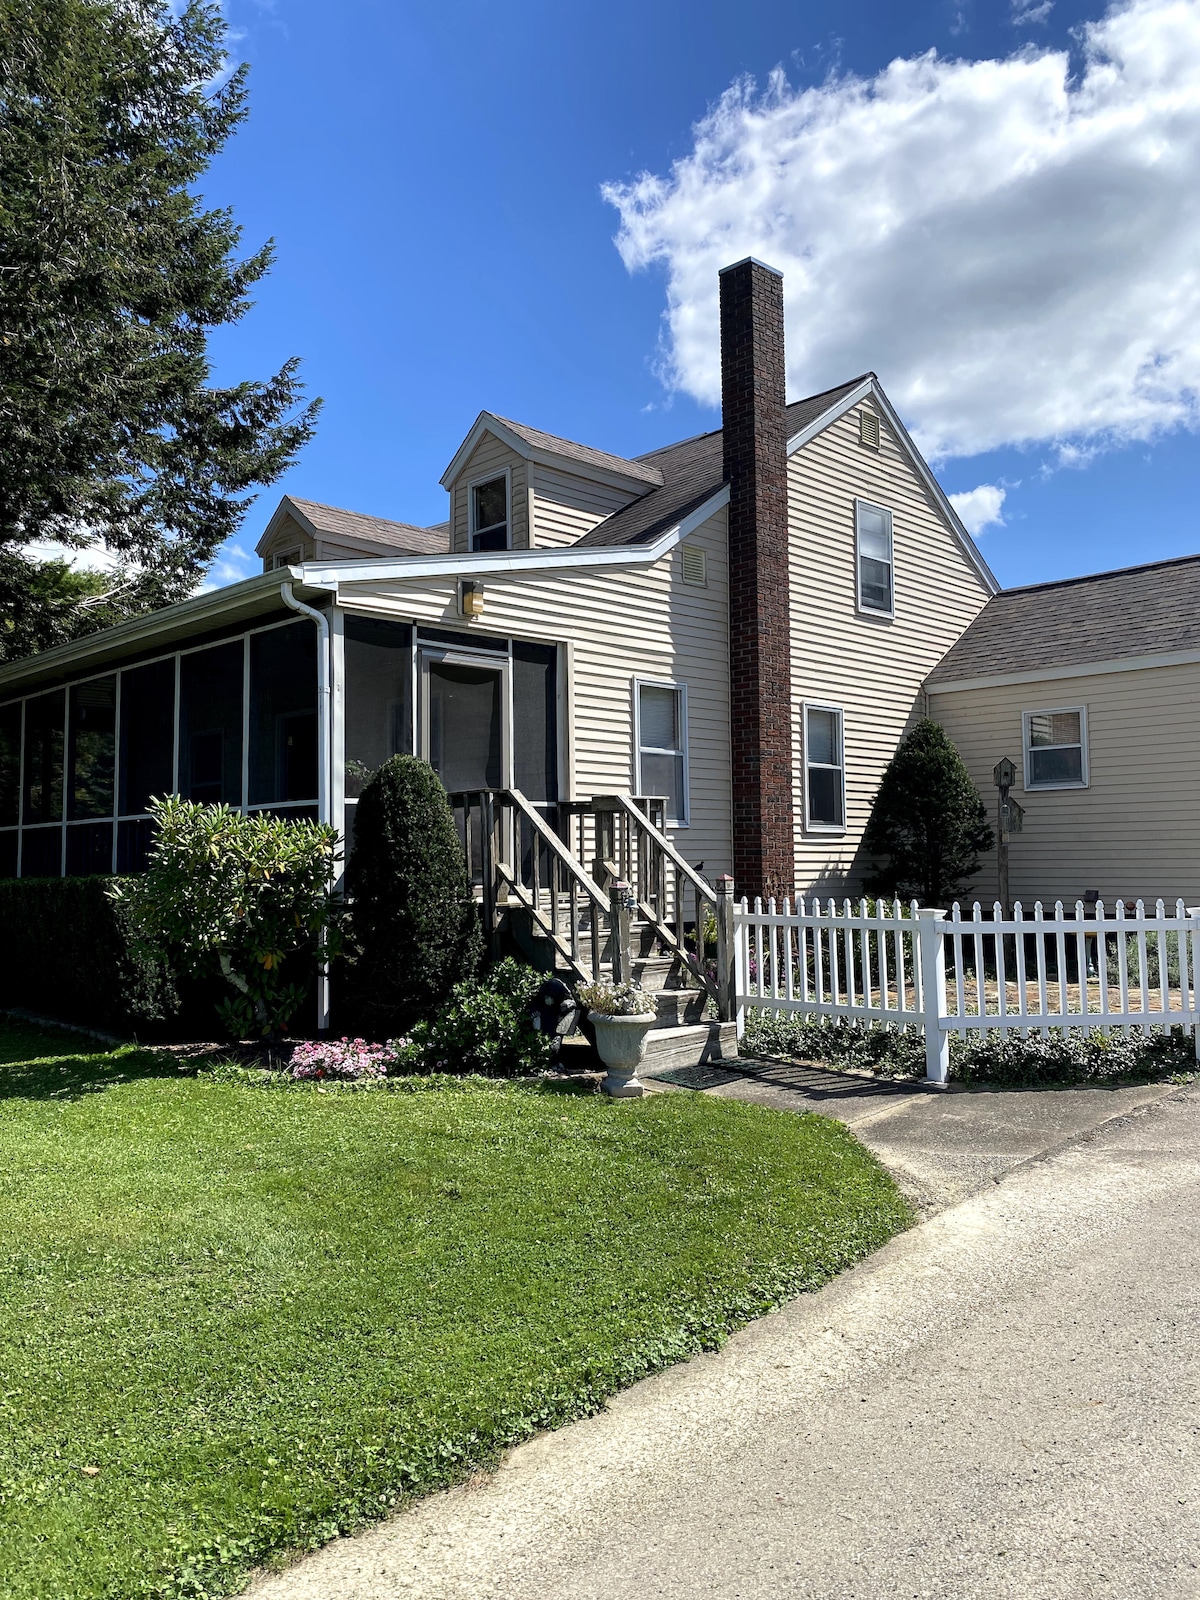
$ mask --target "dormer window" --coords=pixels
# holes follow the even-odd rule
[[[470,486],[470,544],[472,551],[503,550],[509,548],[509,482],[507,473]]]

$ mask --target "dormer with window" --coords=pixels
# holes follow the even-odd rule
[[[451,549],[466,553],[570,545],[665,482],[661,469],[648,461],[628,460],[482,412],[440,481],[451,495]]]

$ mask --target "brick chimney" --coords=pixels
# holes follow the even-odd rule
[[[748,257],[719,274],[724,472],[729,486],[729,552],[733,869],[738,895],[780,896],[793,893],[795,853],[792,781],[793,753],[787,505],[784,326],[781,274]]]

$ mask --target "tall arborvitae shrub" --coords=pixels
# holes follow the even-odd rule
[[[445,1005],[455,985],[476,975],[482,952],[481,928],[468,881],[464,854],[444,788],[430,766],[414,757],[400,755],[386,762],[364,787],[356,809],[353,847],[346,874],[354,942],[359,952],[347,980],[347,1000],[359,1025],[378,1035],[401,1035],[418,1020],[430,1019]]]
[[[866,882],[871,892],[917,898],[926,906],[944,906],[960,893],[979,868],[979,854],[992,848],[994,837],[983,803],[956,748],[940,726],[925,718],[905,738],[885,771],[863,841],[864,848],[881,862],[877,871]]]

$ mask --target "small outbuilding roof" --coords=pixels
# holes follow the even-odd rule
[[[378,548],[381,554],[434,554],[447,552],[449,548],[449,523],[429,527],[421,527],[339,508],[288,495],[284,497],[257,547],[257,552],[263,555],[283,513],[290,512],[309,533]]]
[[[1200,554],[1060,581],[1001,591],[991,599],[930,675],[927,687],[934,689],[956,683],[1133,657],[1200,649]]]

